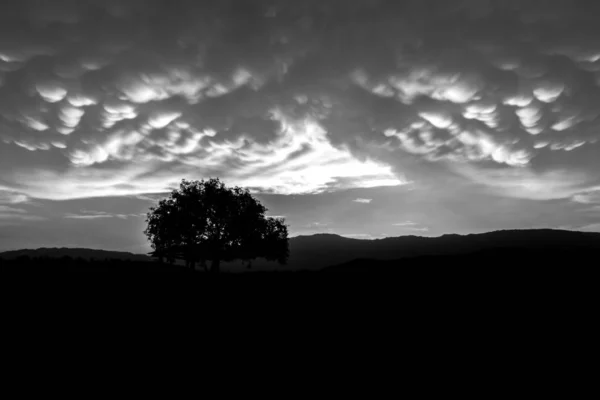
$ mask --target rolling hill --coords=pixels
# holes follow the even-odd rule
[[[112,251],[92,249],[82,248],[40,248],[36,249],[24,249],[4,252],[0,253],[0,259],[11,260],[25,256],[32,258],[56,258],[69,257],[74,259],[79,258],[86,260],[96,260],[115,259],[115,260],[147,262],[153,261],[152,258],[146,255],[127,252]]]
[[[600,233],[541,229],[539,230],[507,230],[478,234],[460,235],[452,234],[435,237],[402,236],[374,240],[354,239],[332,234],[321,234],[294,237],[289,240],[290,257],[286,266],[280,266],[276,263],[263,260],[255,260],[252,264],[254,270],[318,270],[328,267],[339,270],[352,269],[356,270],[375,269],[379,267],[401,264],[405,265],[424,264],[430,265],[456,262],[472,264],[501,262],[512,263],[546,259],[550,261],[560,259],[564,262],[585,262],[590,256],[596,259],[600,251]],[[0,253],[0,259],[10,260],[21,256],[53,258],[67,257],[91,260],[117,259],[139,262],[151,261],[150,257],[140,254],[76,248],[42,248],[34,250],[20,250]],[[246,270],[240,263],[224,263],[222,269],[233,271]]]

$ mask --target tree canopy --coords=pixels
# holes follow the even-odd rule
[[[157,207],[151,207],[147,215],[147,227],[144,232],[148,238],[154,251],[153,256],[172,262],[177,259],[184,259],[192,269],[198,261],[205,269],[207,260],[211,261],[210,271],[219,272],[221,261],[231,261],[239,259],[249,262],[254,259],[261,258],[285,264],[289,255],[287,226],[282,218],[265,217],[266,208],[245,189],[238,187],[229,188],[216,177],[207,180],[193,181],[182,180],[179,189],[173,190],[168,198],[160,200]]]

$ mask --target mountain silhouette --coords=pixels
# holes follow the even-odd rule
[[[469,254],[484,251],[500,252],[504,249],[506,253],[526,251],[545,254],[567,251],[573,253],[585,251],[600,251],[600,233],[583,232],[547,229],[537,230],[508,230],[466,235],[449,234],[436,237],[402,236],[371,240],[349,238],[328,234],[320,234],[308,236],[300,236],[290,239],[290,251],[289,268],[302,268],[317,269],[349,262],[358,259],[383,260],[392,260],[428,256],[437,256],[444,257]]]
[[[343,270],[379,270],[398,265],[448,265],[456,263],[463,265],[483,265],[500,264],[509,265],[546,262],[581,263],[590,264],[589,258],[597,260],[600,253],[600,233],[544,229],[536,230],[509,230],[467,235],[448,234],[436,237],[402,236],[371,240],[349,238],[333,234],[319,234],[289,238],[290,257],[287,265],[283,267],[274,262],[259,259],[252,262],[252,270],[277,270],[281,271],[316,270],[338,271]],[[149,256],[138,254],[88,249],[52,248],[42,248],[35,250],[20,250],[0,253],[0,259],[11,260],[25,256],[33,258],[55,258],[66,257],[94,260],[116,259],[140,262],[153,261]],[[240,263],[224,263],[224,270],[243,271],[247,268]]]
[[[83,259],[87,261],[96,260],[102,260],[111,259],[125,261],[129,261],[148,262],[153,261],[151,257],[141,254],[136,254],[128,252],[112,251],[83,248],[66,248],[50,248],[24,249],[4,252],[0,253],[0,259],[9,260],[13,260],[20,257],[41,258],[56,258],[69,257],[75,259]]]

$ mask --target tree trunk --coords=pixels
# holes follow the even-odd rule
[[[211,273],[219,273],[220,271],[220,260],[218,259],[213,259],[212,262],[210,270]]]
[[[205,272],[209,270],[208,269],[207,264],[205,259],[201,259],[200,261],[200,265]]]

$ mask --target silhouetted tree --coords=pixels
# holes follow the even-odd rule
[[[172,191],[169,197],[159,201],[158,207],[152,207],[147,215],[147,228],[144,232],[151,243],[154,256],[171,263],[178,259],[184,259],[187,266],[194,269],[197,261],[207,270],[206,261],[211,261],[210,271],[219,272],[221,261],[232,261],[238,259],[248,262],[259,257],[285,264],[289,255],[287,226],[281,218],[265,217],[266,208],[245,189],[238,187],[228,188],[217,177],[208,180],[194,181],[181,180],[180,189]]]

